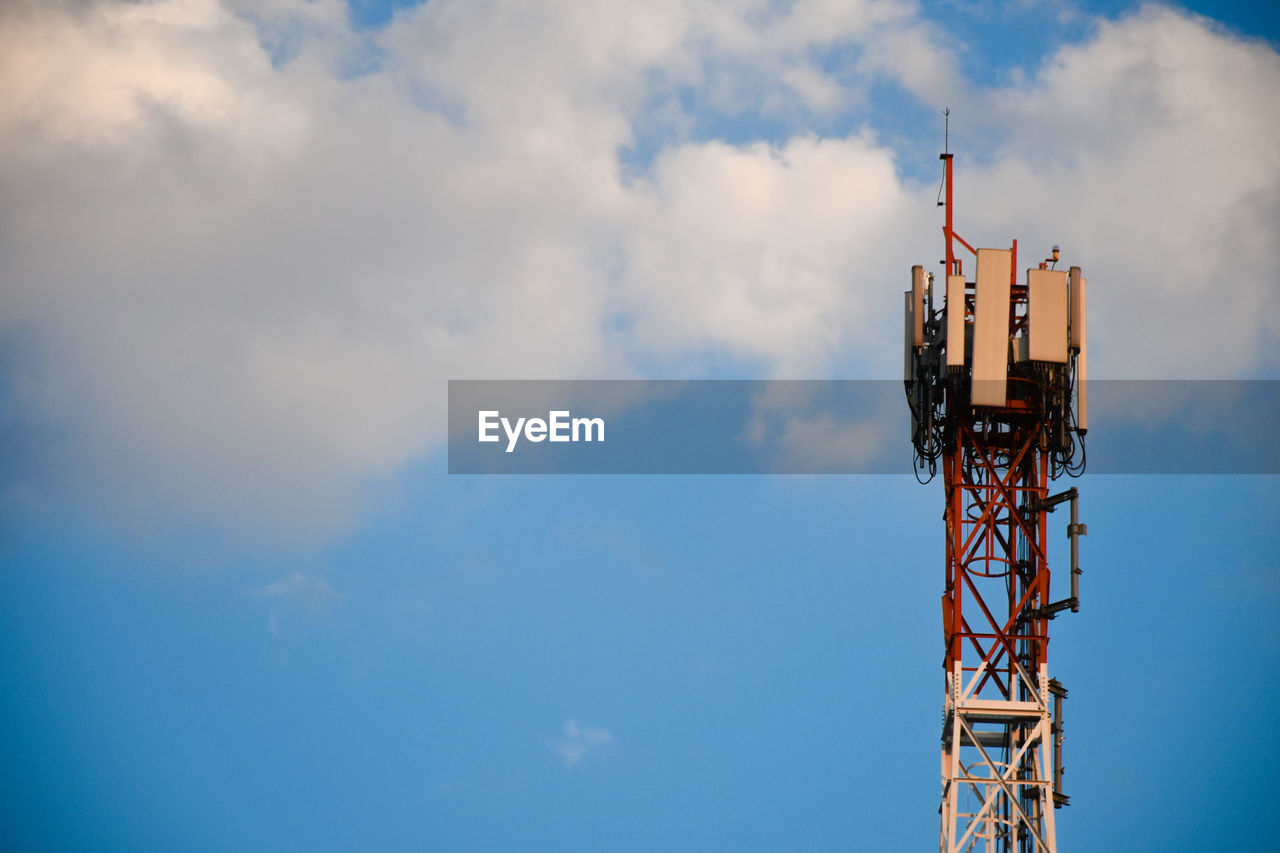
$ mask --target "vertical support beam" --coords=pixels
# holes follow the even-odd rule
[[[945,267],[947,276],[960,272],[955,265],[953,241],[954,232],[953,227],[953,155],[945,153],[939,156],[944,162],[945,206],[944,216],[945,220],[944,230],[945,244]]]

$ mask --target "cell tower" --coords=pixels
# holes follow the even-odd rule
[[[1059,613],[1079,610],[1078,540],[1087,530],[1077,519],[1077,489],[1049,494],[1050,483],[1063,473],[1077,477],[1084,469],[1083,437],[1087,429],[1085,326],[1085,280],[1078,267],[1057,271],[1058,247],[1017,283],[1017,240],[1007,249],[975,249],[953,229],[953,154],[943,153],[945,196],[945,277],[939,306],[934,275],[915,265],[906,295],[905,384],[911,413],[916,472],[932,478],[941,465],[945,492],[945,589],[942,598],[946,698],[941,751],[941,852],[1056,853],[1054,812],[1069,801],[1062,791],[1063,702],[1068,692],[1048,674],[1049,624]],[[1058,601],[1051,600],[1048,549],[1049,513],[1069,503],[1070,596]],[[973,257],[971,281],[955,244]]]

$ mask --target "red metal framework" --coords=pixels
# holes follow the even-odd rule
[[[941,851],[1056,851],[1053,810],[1069,799],[1061,793],[1061,701],[1067,694],[1047,673],[1050,622],[1058,612],[1078,609],[1077,537],[1086,531],[1077,521],[1076,489],[1050,495],[1050,482],[1062,472],[1077,474],[1082,470],[1083,390],[1075,382],[1083,372],[1083,279],[1075,267],[1069,274],[1046,269],[1058,260],[1058,250],[1020,285],[1016,278],[1017,240],[1007,251],[977,250],[955,233],[953,219],[953,157],[944,152],[946,303],[936,310],[933,277],[915,266],[907,303],[906,381],[918,471],[942,468],[945,491],[946,571],[942,604],[946,697],[942,747]],[[1071,596],[1051,601],[1047,515],[1067,500],[1071,502]],[[954,255],[957,243],[978,258],[976,282],[964,281],[964,264]],[[982,382],[996,382],[979,392],[978,349],[982,349]],[[995,261],[1010,263],[1008,288],[1003,286],[1003,269]],[[1039,299],[1039,318],[1033,323],[1033,299]]]
[[[945,453],[943,469],[946,494],[947,559],[946,590],[943,601],[947,672],[960,663],[962,672],[984,672],[975,692],[982,695],[995,689],[1005,699],[1014,698],[1019,663],[1033,670],[1047,660],[1047,618],[1037,612],[1048,599],[1049,569],[1045,548],[1045,515],[1027,511],[1047,498],[1048,458],[1039,444],[1044,431],[1044,420],[1031,411],[1010,421],[966,423],[958,413],[950,418],[957,422],[955,445]]]
[[[956,410],[947,419],[954,427],[954,444],[945,451],[942,464],[946,498],[946,584],[942,602],[948,696],[943,737],[943,850],[1052,850],[1054,787],[1046,749],[1051,732],[1047,678],[1049,567],[1046,551],[1046,513],[1037,510],[1047,497],[1049,458],[1041,444],[1045,432],[1043,415],[1030,405],[976,418]]]

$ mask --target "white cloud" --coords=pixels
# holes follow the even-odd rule
[[[828,416],[810,419],[792,418],[785,422],[781,446],[783,458],[778,467],[788,471],[809,471],[820,473],[844,469],[874,460],[881,454],[886,443],[886,431],[881,423],[874,421],[847,421]],[[901,437],[893,434],[894,440]]]
[[[306,537],[353,522],[353,488],[385,474],[440,439],[445,377],[469,375],[564,375],[617,365],[599,334],[601,241],[590,234],[618,195],[617,181],[582,172],[576,158],[548,143],[549,151],[501,150],[511,137],[456,128],[442,115],[419,109],[391,75],[344,81],[310,54],[276,70],[257,43],[253,26],[206,3],[204,17],[177,15],[191,4],[160,4],[140,23],[133,7],[103,6],[78,17],[50,11],[22,24],[46,41],[73,46],[56,78],[15,68],[3,87],[17,104],[33,105],[68,78],[72,95],[45,126],[15,107],[0,116],[0,139],[14,152],[0,167],[4,198],[4,332],[23,341],[22,359],[10,368],[28,418],[67,433],[66,476],[110,516],[192,515],[253,532]],[[104,112],[90,83],[121,50],[136,67],[110,83],[120,105]],[[186,108],[189,80],[221,80],[197,90],[221,92],[219,109],[194,113]],[[258,113],[296,117],[281,134]]]
[[[1058,241],[1089,278],[1091,363],[1099,376],[1205,378],[1243,374],[1274,360],[1263,353],[1280,331],[1280,288],[1276,287],[1273,240],[1280,226],[1280,113],[1262,108],[1280,89],[1280,56],[1268,44],[1241,41],[1203,20],[1149,5],[1123,21],[1101,23],[1092,41],[1063,49],[1026,89],[991,92],[990,103],[1007,129],[1006,141],[989,166],[963,176],[965,192],[956,213],[983,233],[1018,235],[1029,264]]]
[[[323,614],[338,600],[343,597],[326,579],[305,575],[296,571],[289,576],[250,590],[250,596],[267,600],[270,605],[268,609],[268,627],[271,633],[278,636],[287,632],[285,628],[296,628],[300,625],[306,625]]]
[[[801,66],[787,69],[782,73],[782,80],[800,96],[809,108],[818,111],[830,110],[839,105],[844,93],[839,83],[828,75],[823,74],[811,67]]]
[[[566,719],[563,728],[563,737],[553,743],[553,749],[568,768],[576,767],[589,755],[594,754],[615,741],[614,736],[607,730],[601,727],[580,725],[575,719]]]
[[[286,600],[297,604],[315,607],[322,607],[340,596],[326,579],[307,576],[297,571],[289,576],[253,590],[253,595],[257,597]]]
[[[8,478],[5,494],[78,502],[116,524],[195,520],[223,530],[297,540],[335,534],[359,520],[361,490],[440,445],[446,377],[627,376],[642,368],[696,376],[711,362],[765,375],[823,375],[835,363],[881,377],[896,375],[898,298],[909,264],[937,259],[934,189],[905,183],[873,115],[860,113],[875,80],[888,76],[925,99],[967,86],[913,3],[662,2],[605,7],[575,0],[478,4],[432,0],[371,37],[350,32],[339,0],[225,5],[209,0],[6,6],[0,16],[0,345],[14,427],[37,460]],[[992,244],[1019,236],[1025,258],[1058,241],[1090,277],[1095,374],[1199,375],[1249,370],[1276,334],[1280,306],[1268,264],[1280,216],[1279,117],[1261,107],[1280,86],[1276,51],[1220,32],[1200,20],[1153,6],[1062,52],[1027,84],[975,95],[1002,146],[988,166],[962,156],[958,223],[971,241]],[[763,116],[793,130],[782,141],[733,144],[694,136],[710,112],[728,127]],[[867,130],[825,139],[805,129],[831,109]],[[641,140],[655,155],[623,170],[619,153]],[[814,57],[833,49],[848,65],[825,67]]]
[[[865,134],[847,139],[794,138],[781,148],[759,143],[741,148],[716,142],[684,145],[665,152],[654,166],[652,181],[639,190],[634,217],[624,236],[628,266],[621,282],[623,300],[634,311],[636,337],[642,346],[667,355],[711,346],[765,366],[766,371],[794,376],[816,371],[842,351],[853,351],[870,359],[877,311],[893,311],[895,288],[877,284],[899,279],[900,258],[885,250],[910,223],[911,199],[896,176],[891,153]]]

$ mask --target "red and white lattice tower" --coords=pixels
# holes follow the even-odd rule
[[[1002,249],[973,249],[953,228],[953,159],[944,153],[946,274],[937,279],[918,265],[912,269],[912,289],[906,292],[905,384],[911,411],[916,470],[932,476],[941,467],[945,491],[945,586],[942,603],[946,695],[941,758],[942,783],[940,851],[1056,852],[1054,810],[1068,801],[1062,790],[1062,702],[1067,693],[1048,673],[1049,625],[1059,612],[1078,610],[1078,538],[1086,529],[1078,522],[1076,489],[1050,494],[1050,483],[1062,473],[1077,475],[1084,469],[1083,438],[1087,428],[1085,381],[1085,281],[1078,267],[1056,270],[1059,249],[1017,281],[1017,241]],[[1050,597],[1048,514],[1069,503],[1070,596],[1056,602]]]

